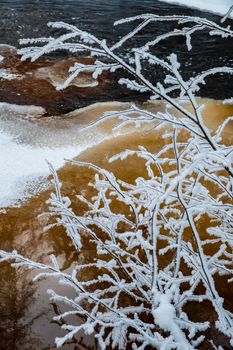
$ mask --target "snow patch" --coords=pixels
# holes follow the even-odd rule
[[[2,102],[0,102],[0,112],[3,113],[14,113],[26,115],[40,116],[47,112],[46,111],[43,107],[31,105],[21,105],[13,104]]]
[[[24,200],[32,195],[37,193],[44,189],[45,183],[45,177],[50,174],[46,159],[52,163],[56,170],[64,165],[64,158],[75,157],[82,149],[74,146],[59,148],[40,147],[34,148],[29,145],[19,144],[17,142],[12,136],[7,134],[0,130],[0,162],[1,166],[0,173],[0,207],[14,206],[20,203],[20,200]]]
[[[47,177],[50,173],[46,159],[50,162],[56,170],[62,167],[65,163],[64,158],[73,158],[86,149],[100,142],[109,136],[105,134],[96,132],[95,135],[87,133],[79,134],[79,128],[75,126],[75,122],[71,122],[64,126],[54,119],[53,123],[53,127],[48,127],[45,120],[45,126],[40,126],[37,121],[37,117],[42,115],[46,112],[44,108],[37,106],[16,105],[5,103],[0,103],[0,206],[0,210],[7,207],[14,206],[19,206],[23,201],[32,196],[40,193],[48,187]],[[61,126],[56,127],[57,123]]]
[[[64,158],[72,159],[86,149],[112,137],[112,133],[104,129],[84,131],[83,127],[89,123],[94,115],[96,120],[106,111],[118,107],[124,108],[129,107],[129,104],[117,102],[111,102],[107,103],[97,103],[87,107],[76,110],[59,118],[54,117],[48,118],[38,118],[46,113],[45,109],[39,106],[27,105],[20,105],[5,103],[0,103],[0,210],[12,206],[19,206],[24,200],[40,193],[48,187],[48,182],[47,178],[50,173],[46,159],[50,162],[56,170],[62,167],[65,163]]]
[[[200,0],[189,0],[191,1],[183,0],[159,0],[170,4],[174,4],[181,5],[186,7],[197,8],[197,9],[206,11],[218,14],[219,15],[225,15],[229,9],[233,4],[233,0],[204,0],[206,1]],[[233,14],[231,14],[230,17],[233,18]]]
[[[223,104],[229,104],[229,105],[233,104],[233,97],[228,99],[223,100]]]
[[[9,69],[0,69],[0,78],[2,79],[11,80],[18,79],[18,80],[23,78],[23,75],[17,74],[12,73]],[[0,62],[4,59],[3,56],[0,56]]]

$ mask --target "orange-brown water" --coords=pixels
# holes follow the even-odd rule
[[[58,324],[50,321],[57,311],[56,306],[49,303],[46,289],[52,285],[57,291],[69,292],[56,285],[56,281],[45,281],[34,284],[30,281],[33,273],[22,270],[16,271],[7,264],[0,266],[0,349],[13,350],[18,349],[22,350],[35,349],[54,349],[54,337],[63,334]],[[7,209],[5,214],[0,214],[0,248],[9,251],[16,249],[21,253],[37,261],[48,262],[48,255],[53,253],[57,256],[62,269],[69,269],[74,263],[88,261],[93,253],[87,241],[79,255],[77,255],[62,228],[55,228],[43,233],[43,229],[51,220],[44,213],[49,212],[46,203],[51,191],[49,190],[31,199],[20,207]],[[128,135],[117,136],[90,149],[79,155],[78,160],[91,162],[112,172],[121,179],[133,182],[136,177],[145,175],[145,167],[143,161],[131,157],[126,161],[108,163],[108,158],[116,153],[125,149],[136,149],[140,144],[152,151],[159,149],[164,142],[159,133],[155,132],[150,133],[137,131]],[[80,193],[88,196],[89,190],[88,185],[94,178],[94,173],[90,170],[70,165],[66,165],[58,174],[63,185],[62,190],[64,195],[68,195],[75,203],[75,194]],[[219,102],[205,101],[205,113],[206,122],[214,130],[222,120],[233,113],[233,106],[223,104]],[[93,337],[80,337],[62,348],[64,349],[98,349]],[[224,279],[220,279],[221,293],[225,298],[228,306],[231,302],[232,294]],[[215,318],[208,304],[200,311],[196,310],[203,319]],[[227,127],[224,137],[226,143],[232,143],[232,132],[233,128],[232,124]],[[208,343],[202,348],[209,349]],[[77,318],[74,322],[80,322]],[[219,342],[224,343],[224,339]]]

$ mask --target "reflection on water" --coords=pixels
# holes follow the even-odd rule
[[[37,316],[30,319],[28,312],[31,303],[33,303],[33,298],[35,287],[25,276],[25,272],[17,271],[17,272],[6,264],[1,266],[0,282],[1,286],[0,295],[0,349],[18,349],[23,348],[26,350],[32,349],[31,345],[32,341],[35,344],[39,343],[38,337],[33,334],[31,327],[34,321]]]
[[[55,336],[64,335],[58,323],[53,322],[52,317],[59,311],[58,306],[50,304],[48,298],[46,291],[48,288],[48,281],[43,281],[37,284],[32,283],[32,278],[36,273],[21,269],[16,271],[7,264],[1,265],[0,282],[1,287],[0,296],[0,350],[18,350],[51,349],[55,348],[54,343]],[[48,222],[48,218],[43,216],[38,218],[38,215],[48,210],[45,205],[45,201],[48,196],[48,192],[38,197],[33,199],[27,203],[18,210],[13,209],[9,209],[6,215],[2,215],[0,219],[0,236],[1,238],[0,249],[10,250],[16,249],[23,254],[39,261],[48,262],[48,254],[55,254],[58,258],[60,265],[62,269],[69,269],[73,262],[79,260],[71,245],[61,229],[50,230],[47,234],[43,232],[43,228]],[[90,341],[95,344],[94,340],[84,338],[82,339],[74,340],[62,348],[66,350],[76,349],[75,344],[77,344],[77,349],[94,349],[90,346]],[[50,286],[62,293],[69,295],[70,291],[65,289],[57,285],[56,281],[50,280]],[[79,343],[86,344],[84,347],[79,347]]]
[[[6,264],[1,267],[0,282],[1,286],[0,299],[0,349],[8,350],[25,349],[54,349],[54,337],[63,334],[58,324],[50,320],[62,306],[49,304],[46,292],[48,286],[62,293],[71,293],[60,286],[53,280],[40,282],[33,285],[31,279],[34,273],[22,270],[16,271]],[[62,228],[53,228],[43,233],[43,228],[53,220],[44,214],[48,209],[45,203],[49,196],[49,190],[30,200],[19,208],[7,209],[6,214],[0,215],[0,249],[10,250],[14,248],[31,258],[41,262],[48,262],[48,254],[55,254],[58,258],[59,264],[63,270],[69,270],[74,263],[81,263],[90,261],[93,257],[93,250],[86,240],[81,253],[77,255]],[[145,175],[145,168],[142,160],[136,160],[132,157],[125,161],[108,164],[107,159],[116,153],[126,148],[136,149],[140,144],[154,152],[164,142],[158,133],[138,132],[127,136],[118,136],[84,152],[77,159],[92,162],[111,171],[118,177],[124,180],[133,181],[136,177]],[[92,171],[84,168],[79,168],[71,165],[67,165],[59,171],[59,176],[63,184],[62,188],[64,195],[69,195],[75,204],[75,194],[78,192],[85,196],[92,195],[87,184],[95,179]],[[227,116],[232,115],[233,105],[223,105],[219,102],[205,101],[205,112],[206,122],[211,124],[213,129],[217,127],[221,120]],[[64,350],[98,349],[94,338],[82,336],[63,347]],[[189,312],[199,316],[204,319],[214,320],[214,316],[208,305],[203,305],[200,311],[194,304]],[[225,279],[221,276],[219,283],[221,294],[225,299],[228,308],[231,303],[231,294]],[[224,134],[224,141],[229,141],[232,134],[233,126],[231,123]],[[224,349],[230,349],[224,339],[218,338]],[[212,328],[209,333],[210,337],[216,337],[216,333]],[[208,349],[208,344],[204,344],[203,349]],[[78,319],[74,319],[74,323],[82,322]],[[85,210],[79,207],[79,211]]]

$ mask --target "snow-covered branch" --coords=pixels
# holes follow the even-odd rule
[[[69,298],[49,290],[51,300],[67,305],[69,310],[54,319],[68,319],[70,315],[79,315],[84,322],[80,325],[63,324],[68,335],[55,340],[58,347],[79,333],[94,334],[101,349],[112,348],[125,349],[130,343],[130,348],[143,350],[149,347],[157,349],[196,349],[205,340],[206,330],[211,326],[223,334],[233,346],[233,315],[224,303],[220,293],[216,277],[227,276],[229,284],[233,281],[233,241],[232,164],[233,148],[224,144],[224,131],[233,118],[228,118],[214,131],[210,130],[205,123],[200,105],[195,95],[211,74],[233,74],[232,67],[225,66],[208,69],[187,80],[183,77],[177,56],[172,52],[165,60],[156,56],[151,49],[162,41],[179,35],[185,36],[188,50],[192,49],[190,36],[205,29],[212,35],[220,36],[222,40],[233,37],[233,32],[230,27],[215,23],[204,18],[184,16],[161,16],[146,14],[117,21],[116,25],[139,22],[135,28],[111,46],[106,42],[69,24],[56,22],[49,25],[66,32],[55,39],[51,37],[20,41],[26,45],[30,44],[39,46],[28,46],[20,50],[23,59],[35,59],[56,50],[65,49],[73,53],[87,53],[96,58],[95,63],[87,65],[76,63],[70,69],[70,74],[60,88],[66,88],[79,73],[89,70],[95,79],[104,71],[112,72],[121,68],[127,75],[118,82],[131,89],[149,93],[152,100],[159,98],[165,100],[165,111],[154,113],[134,105],[129,110],[108,112],[99,121],[94,123],[94,127],[110,119],[118,119],[117,129],[130,124],[145,125],[160,132],[163,140],[161,147],[153,153],[141,146],[136,150],[126,150],[108,160],[114,162],[134,156],[141,158],[145,164],[145,176],[137,178],[133,184],[116,178],[114,174],[93,164],[70,160],[73,165],[90,168],[96,174],[93,186],[96,194],[91,199],[77,194],[77,200],[87,208],[85,214],[71,208],[70,199],[62,197],[62,188],[56,173],[49,164],[54,179],[55,191],[49,201],[51,213],[57,218],[56,225],[62,225],[76,250],[82,251],[86,238],[94,247],[93,262],[77,264],[69,274],[60,270],[56,259],[52,257],[52,266],[32,262],[15,252],[9,253],[0,251],[0,259],[13,261],[14,266],[25,266],[39,270],[38,279],[52,276],[75,291],[75,298]],[[128,57],[119,55],[123,45],[152,22],[171,22],[180,27],[163,34],[159,34],[139,48],[132,48]],[[210,322],[191,318],[186,308],[192,302],[200,309],[208,301],[216,320],[214,327]],[[163,82],[147,78],[145,67],[157,65],[167,73]],[[217,348],[213,340],[207,340],[213,348]],[[172,96],[173,91],[178,92],[178,99]],[[87,280],[84,276],[93,276]]]

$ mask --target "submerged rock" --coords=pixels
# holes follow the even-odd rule
[[[129,96],[133,94],[125,88],[118,86],[116,76],[105,72],[95,80],[89,72],[80,73],[78,77],[74,79],[70,86],[63,90],[56,89],[67,79],[69,69],[76,62],[90,64],[94,62],[93,58],[85,57],[70,58],[59,60],[47,59],[43,57],[34,62],[26,61],[21,61],[15,48],[3,46],[0,50],[0,55],[3,57],[0,63],[0,101],[12,104],[35,105],[44,107],[47,111],[48,115],[61,114],[67,113],[75,109],[87,106],[96,102],[103,102],[111,100],[130,100]]]
[[[62,85],[69,75],[69,68],[74,65],[77,60],[73,58],[74,59],[61,60],[48,67],[42,67],[37,69],[34,74],[37,79],[43,79],[48,80],[57,90]],[[70,86],[75,86],[81,88],[86,88],[95,87],[99,85],[99,80],[93,79],[91,73],[85,72],[81,72],[70,84]],[[83,63],[93,63],[93,59],[89,58],[78,59]]]

